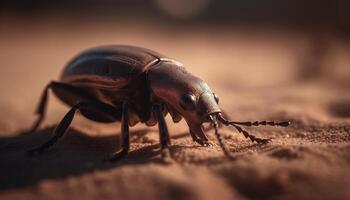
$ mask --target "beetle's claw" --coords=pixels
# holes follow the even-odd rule
[[[262,139],[258,138],[257,140],[256,138],[256,142],[259,144],[266,144],[272,141],[271,139]]]
[[[202,139],[198,138],[193,138],[193,142],[195,142],[201,145],[202,147],[204,145],[204,141]]]
[[[171,164],[175,161],[173,159],[169,148],[163,148],[165,149],[161,149],[161,154],[162,162],[165,164]]]
[[[202,146],[206,146],[207,147],[212,145],[213,144],[209,141],[204,140],[200,138],[194,138],[193,141],[201,145]]]
[[[124,148],[114,154],[113,156],[105,160],[111,162],[116,162],[127,156],[128,152],[128,150]]]
[[[205,142],[204,146],[208,147],[213,146],[213,143],[210,141],[205,141]]]

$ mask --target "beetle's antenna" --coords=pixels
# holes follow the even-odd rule
[[[220,112],[218,115],[219,120],[225,124],[232,125],[237,124],[235,125],[250,126],[259,126],[261,125],[266,126],[268,125],[273,126],[277,126],[286,127],[290,125],[290,122],[288,121],[277,122],[273,121],[264,121],[246,122],[242,122],[230,121],[224,118]]]
[[[245,137],[250,139],[252,142],[256,142],[260,144],[265,144],[269,142],[270,141],[269,139],[265,139],[259,138],[253,135],[252,135],[245,130],[243,129],[239,126],[237,124],[249,126],[248,123],[249,123],[251,122],[233,122],[226,119],[220,113],[216,116],[218,116],[219,121],[226,125],[227,126],[231,125],[232,126],[237,129],[238,132],[242,133]],[[289,122],[287,122],[288,124],[289,126]],[[243,124],[239,124],[241,123],[245,123]],[[286,122],[282,122],[284,123]],[[269,123],[268,125],[270,125]],[[286,124],[282,124],[284,125]]]
[[[219,143],[220,146],[224,153],[230,160],[234,160],[235,159],[231,152],[230,152],[228,148],[224,142],[221,134],[219,133],[218,128],[218,123],[215,115],[211,115],[209,116],[210,118],[212,123],[215,130],[215,134]]]

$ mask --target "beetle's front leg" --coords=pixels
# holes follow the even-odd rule
[[[194,133],[190,130],[190,134],[192,138],[193,141],[201,145],[202,146],[209,146],[210,144],[208,140],[203,140],[203,139],[199,137]]]
[[[210,146],[210,143],[207,137],[204,132],[202,125],[198,124],[189,124],[190,128],[190,134],[194,142],[196,142],[201,145],[204,146]]]
[[[154,107],[153,105],[154,111],[157,117],[159,129],[160,137],[160,145],[162,157],[164,160],[169,159],[170,159],[171,154],[170,156],[169,145],[171,144],[168,130],[164,117],[162,114],[161,109],[159,104],[155,104]]]

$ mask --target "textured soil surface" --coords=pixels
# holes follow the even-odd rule
[[[44,20],[22,21],[7,18],[0,30],[0,77],[0,199],[196,199],[200,200],[213,199],[350,199],[350,77],[349,42],[331,35],[314,37],[307,34],[293,33],[283,30],[255,29],[251,28],[231,29],[223,27],[187,27],[185,33],[174,28],[155,25],[146,21],[138,26],[119,30],[120,22],[100,24],[92,22],[76,27],[77,22],[65,23],[59,20],[52,25]],[[131,152],[127,158],[115,164],[103,161],[119,148],[120,124],[98,124],[78,116],[63,139],[47,152],[38,156],[28,156],[25,151],[49,139],[51,132],[68,109],[51,94],[46,121],[36,133],[26,133],[35,118],[34,111],[42,90],[49,81],[57,79],[62,68],[69,59],[81,50],[101,44],[129,44],[147,47],[179,60],[193,73],[205,80],[220,98],[220,105],[234,120],[290,120],[293,124],[287,128],[263,127],[247,128],[253,135],[272,139],[271,143],[264,145],[253,144],[233,129],[225,127],[221,129],[227,144],[236,157],[234,161],[227,160],[219,146],[212,131],[206,132],[213,144],[206,148],[193,143],[184,122],[174,124],[168,115],[167,120],[172,139],[171,151],[173,163],[164,164],[159,156],[158,133],[156,126],[150,128],[140,124],[131,128]]]

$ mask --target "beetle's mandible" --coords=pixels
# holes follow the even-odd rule
[[[127,155],[129,150],[129,126],[133,126],[139,122],[144,123],[148,126],[153,126],[158,123],[159,128],[161,153],[163,157],[169,157],[170,138],[164,117],[168,112],[175,123],[184,118],[189,127],[189,132],[193,140],[201,145],[209,145],[208,140],[203,129],[203,123],[211,123],[219,143],[224,152],[229,158],[233,157],[224,143],[218,129],[218,124],[221,123],[227,126],[232,126],[253,142],[262,143],[267,143],[269,139],[262,139],[248,133],[240,126],[256,126],[260,125],[283,126],[288,126],[289,122],[260,121],[252,122],[243,122],[229,121],[218,105],[219,101],[217,96],[204,81],[188,72],[181,63],[153,51],[144,48],[122,45],[95,47],[82,53],[71,60],[64,69],[59,81],[52,81],[46,86],[37,109],[38,118],[32,128],[32,132],[36,130],[44,119],[49,90],[51,89],[56,96],[65,103],[72,107],[55,129],[51,139],[40,146],[29,151],[31,153],[40,153],[52,145],[63,136],[71,123],[77,110],[81,112],[83,116],[91,120],[104,123],[121,121],[121,149],[110,159],[114,161]]]

